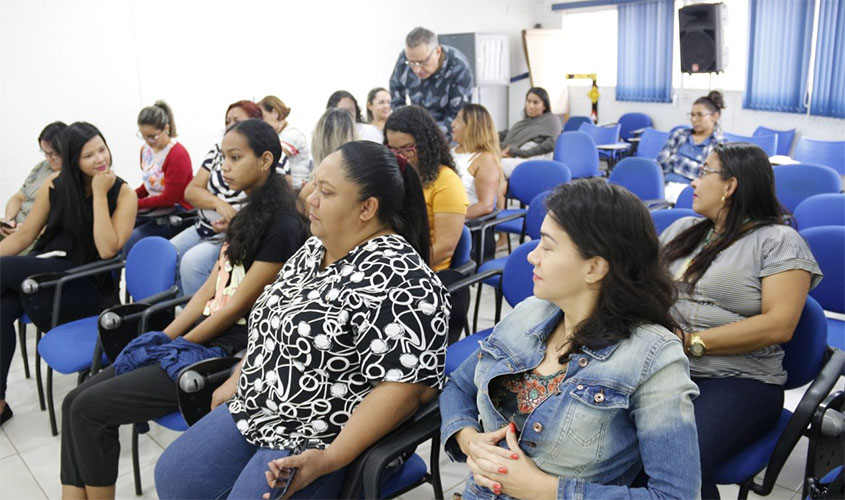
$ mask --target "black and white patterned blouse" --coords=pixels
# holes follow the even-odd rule
[[[316,438],[328,444],[336,437],[356,406],[381,381],[417,383],[440,389],[443,384],[450,301],[444,286],[403,237],[385,234],[367,241],[324,270],[320,268],[325,250],[319,238],[311,237],[284,266],[275,282],[266,287],[252,309],[249,320],[248,349],[239,379],[237,393],[227,404],[237,427],[249,443],[258,446],[278,449],[291,448],[301,437]]]

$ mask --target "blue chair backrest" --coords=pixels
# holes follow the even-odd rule
[[[672,209],[660,209],[651,211],[651,216],[653,220],[657,234],[659,235],[667,228],[680,218],[687,217],[702,217],[691,209],[679,208],[674,208]]]
[[[563,132],[573,131],[577,131],[582,123],[592,123],[592,118],[585,116],[570,116],[565,124],[563,128]]]
[[[572,177],[569,168],[561,162],[552,160],[530,160],[521,163],[515,168],[509,180],[509,191],[512,197],[527,205],[538,193],[552,188],[560,184],[570,182]]]
[[[795,135],[796,129],[782,130],[776,130],[761,126],[759,126],[753,133],[754,136],[765,135],[777,135],[778,138],[777,143],[777,148],[776,155],[789,155]]]
[[[632,131],[649,127],[652,127],[653,123],[650,117],[643,113],[625,113],[619,118],[618,122],[620,126],[620,137],[624,140],[630,139],[633,135]]]
[[[799,203],[810,196],[825,193],[838,193],[842,191],[841,177],[833,169],[822,165],[798,164],[782,165],[773,169],[776,193],[779,201],[788,211],[793,212]]]
[[[805,385],[814,379],[818,374],[823,364],[827,342],[827,321],[822,308],[817,301],[811,297],[807,297],[799,322],[790,341],[781,345],[784,351],[783,367],[787,374],[787,381],[784,388],[791,389]]]
[[[177,253],[175,247],[167,239],[156,236],[151,236],[142,239],[133,246],[126,259],[125,272],[126,287],[130,295],[135,301],[139,301],[168,289],[174,285],[177,259]]]
[[[676,131],[682,129],[688,129],[692,127],[689,125],[683,124],[681,125],[677,125],[671,128],[670,131],[670,135],[674,133]]]
[[[619,142],[620,134],[620,125],[618,124],[607,126],[597,126],[590,123],[583,123],[579,128],[579,130],[587,133],[592,137],[596,144],[613,144]]]
[[[692,209],[693,199],[693,188],[690,184],[682,190],[677,199],[674,206],[675,208],[679,208]]]
[[[670,136],[668,132],[659,131],[652,128],[647,128],[640,136],[640,140],[637,149],[636,156],[656,160],[660,151],[661,151],[666,144]]]
[[[525,217],[525,226],[526,234],[532,239],[540,239],[540,230],[542,223],[545,218],[547,211],[544,203],[546,198],[552,191],[546,190],[536,195],[531,201],[528,206]]]
[[[813,254],[821,269],[824,276],[820,283],[809,294],[818,301],[824,309],[840,313],[845,313],[845,226],[820,226],[800,231],[812,250]]]
[[[608,178],[608,182],[623,186],[643,200],[664,200],[664,179],[662,170],[655,160],[644,158],[629,157],[623,159],[616,165]]]
[[[845,175],[845,141],[826,141],[811,139],[804,137],[799,138],[792,157],[796,160],[803,163],[810,163],[824,165],[834,169],[840,175]]]
[[[801,201],[795,209],[793,215],[799,229],[802,230],[813,227],[829,225],[845,226],[845,194],[841,193],[825,193],[812,196]]]
[[[452,268],[457,268],[467,263],[470,259],[472,242],[471,233],[468,227],[463,226],[462,233],[458,243],[454,251],[450,266]]]
[[[578,178],[594,177],[599,175],[599,157],[595,142],[589,134],[579,131],[572,131],[570,132],[563,132],[557,139],[554,152],[554,160],[565,164],[570,170],[572,179]]]
[[[528,262],[527,255],[536,248],[540,240],[532,240],[524,243],[515,249],[507,259],[503,268],[502,281],[502,288],[503,296],[510,306],[514,307],[526,298],[533,295],[533,265]]]
[[[764,135],[744,136],[728,133],[724,133],[724,136],[727,142],[744,142],[754,144],[758,146],[765,151],[768,156],[774,156],[777,152],[778,136],[774,134]]]

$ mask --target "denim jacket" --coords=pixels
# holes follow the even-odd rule
[[[699,451],[692,399],[698,395],[697,386],[690,380],[688,362],[679,339],[665,328],[655,325],[644,325],[635,329],[629,338],[599,350],[584,349],[570,357],[566,376],[558,391],[538,406],[527,419],[519,437],[520,448],[545,472],[559,477],[557,495],[559,499],[697,498],[700,486]],[[533,297],[524,301],[498,324],[491,335],[479,343],[479,348],[452,373],[440,397],[442,418],[441,435],[447,454],[454,460],[466,460],[453,436],[462,428],[471,427],[481,432],[493,432],[509,423],[495,408],[488,395],[491,380],[500,375],[531,370],[541,364],[546,348],[545,341],[563,316],[562,310],[550,303]],[[496,498],[491,491],[475,484],[470,474],[464,498]],[[643,467],[649,478],[647,488],[629,488]]]

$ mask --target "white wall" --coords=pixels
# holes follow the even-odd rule
[[[0,107],[4,119],[0,121],[0,203],[4,203],[19,186],[29,169],[40,159],[36,138],[43,126],[52,121],[89,121],[100,127],[112,149],[116,171],[133,186],[141,182],[136,161],[140,142],[135,136],[137,111],[163,97],[173,107],[180,139],[191,155],[195,168],[223,130],[224,112],[229,103],[242,99],[259,99],[268,93],[280,96],[292,110],[289,120],[309,136],[332,90],[345,89],[355,94],[362,106],[369,88],[386,86],[406,33],[417,24],[441,33],[479,32],[508,33],[511,44],[511,70],[514,75],[526,71],[519,31],[529,28],[548,12],[540,0],[460,0],[396,1],[392,0],[284,2],[267,0],[222,1],[110,0],[0,0]],[[524,90],[518,88],[516,102],[522,102]]]

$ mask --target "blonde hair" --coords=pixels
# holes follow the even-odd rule
[[[275,111],[277,112],[280,120],[284,120],[290,113],[291,109],[285,105],[281,99],[272,95],[267,95],[258,102],[261,107],[268,112]]]
[[[467,104],[458,112],[466,126],[461,142],[461,146],[468,153],[483,152],[491,153],[497,164],[501,169],[501,151],[499,139],[492,117],[484,107],[478,104]]]
[[[357,140],[355,124],[351,115],[346,109],[338,108],[330,108],[325,111],[316,124],[312,137],[311,149],[313,162],[315,168],[319,166],[323,159],[335,151],[345,143]]]

